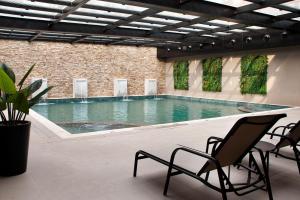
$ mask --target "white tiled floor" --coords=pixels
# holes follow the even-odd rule
[[[137,150],[142,149],[150,152],[168,160],[171,152],[177,144],[181,144],[202,150],[204,150],[206,139],[212,135],[223,137],[236,121],[236,116],[225,119],[198,122],[191,124],[172,127],[144,129],[112,134],[69,139],[61,139],[41,124],[33,120],[28,169],[27,173],[19,176],[7,178],[0,177],[0,200],[122,200],[148,200],[169,199],[176,200],[221,199],[221,195],[198,182],[184,175],[175,176],[171,181],[168,198],[162,195],[166,172],[167,168],[151,160],[142,160],[139,165],[138,175],[137,179],[132,177],[134,155]],[[300,177],[298,173],[296,163],[294,162],[271,156],[270,173],[274,199],[285,200],[300,200]],[[239,197],[234,194],[228,195],[229,199],[240,199],[253,200],[268,199],[265,191],[257,191],[243,197]],[[179,156],[178,160],[181,164],[194,169],[199,169],[204,161],[199,161],[191,157],[185,157]],[[300,119],[300,108],[287,111],[288,117],[282,120],[277,124],[285,124],[289,122],[294,122]]]

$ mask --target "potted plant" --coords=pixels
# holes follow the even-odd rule
[[[29,113],[29,108],[39,102],[43,95],[47,93],[52,87],[48,87],[33,97],[32,94],[40,88],[42,84],[42,80],[38,80],[25,87],[22,86],[33,69],[34,65],[30,67],[27,72],[16,86],[16,79],[13,70],[4,64],[0,64],[0,140],[0,176],[11,176],[21,174],[25,172],[27,168],[27,160],[30,130],[31,122],[24,120]]]

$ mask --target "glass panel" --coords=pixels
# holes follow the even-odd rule
[[[191,26],[195,27],[199,27],[202,28],[211,29],[220,28],[218,26],[203,24],[195,24]]]
[[[232,22],[221,20],[213,20],[209,21],[209,22],[221,25],[229,26],[237,24],[238,23]]]
[[[178,20],[173,20],[160,18],[154,17],[146,17],[142,19],[147,20],[157,22],[165,23],[174,24],[182,22]]]
[[[45,21],[50,21],[53,19],[48,18],[44,18],[34,17],[24,16],[16,15],[8,14],[0,13],[0,16],[11,17],[19,18],[28,19],[42,20]]]
[[[19,8],[10,7],[4,6],[0,6],[0,9],[8,11],[12,11],[25,13],[34,14],[38,14],[49,15],[47,16],[52,17],[58,14],[59,13],[48,12],[44,11],[30,10]]]
[[[157,15],[169,17],[174,17],[179,19],[183,19],[190,20],[198,18],[198,16],[191,15],[179,13],[166,11],[163,11],[157,14]]]
[[[178,30],[188,31],[195,32],[199,32],[204,30],[202,29],[190,28],[184,27],[180,27],[182,28],[178,28]]]
[[[140,27],[132,26],[118,26],[121,28],[135,29],[142,30],[151,30],[151,28]]]
[[[163,27],[166,25],[156,24],[149,23],[139,22],[132,22],[129,24],[138,25],[144,26],[143,25],[145,26],[156,27]]]
[[[88,16],[84,16],[72,14],[71,14],[69,15],[68,16],[68,17],[73,18],[79,19],[90,20],[102,22],[114,22],[119,21],[115,19],[103,18],[97,18]]]
[[[51,8],[55,9],[62,10],[67,7],[65,6],[54,4],[39,2],[37,2],[29,0],[0,0],[3,2],[7,2],[16,4],[21,5],[38,7],[47,8]]]
[[[281,5],[296,9],[300,10],[300,1],[299,0],[296,0],[288,2],[281,4]]]
[[[298,18],[293,18],[293,20],[300,21],[300,17],[296,17]]]
[[[249,32],[247,30],[237,29],[233,29],[228,31],[234,32],[237,33]]]
[[[207,1],[215,3],[229,6],[234,7],[239,7],[251,4],[252,3],[244,0],[204,0]]]
[[[149,8],[134,6],[124,4],[114,3],[104,1],[96,0],[91,0],[86,4],[90,5],[101,6],[109,8],[113,8],[125,10],[125,11],[127,10],[139,12],[142,12],[148,9]]]
[[[218,36],[207,34],[202,34],[202,36],[206,37],[210,37],[215,38]]]
[[[182,42],[174,41],[166,41],[167,43],[180,44]]]
[[[121,13],[115,12],[110,12],[101,10],[91,9],[84,8],[80,8],[78,9],[77,10],[77,11],[90,13],[97,14],[105,15],[110,16],[118,17],[122,18],[126,18],[132,15],[130,14]]]
[[[73,23],[78,24],[93,25],[101,26],[105,26],[108,24],[100,23],[95,23],[85,22],[70,20],[63,20],[60,22]]]
[[[264,27],[256,26],[250,26],[245,28],[247,28],[248,29],[257,30],[266,29]]]
[[[233,33],[221,32],[217,32],[213,34],[224,36],[231,35]]]
[[[281,10],[276,8],[268,7],[266,8],[259,9],[254,12],[256,12],[260,13],[274,16],[278,16],[290,13],[289,11]]]
[[[183,34],[189,34],[189,32],[180,31],[176,31],[170,30],[169,31],[165,31],[165,32],[170,33]]]

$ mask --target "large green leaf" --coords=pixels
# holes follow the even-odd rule
[[[35,65],[36,64],[33,64],[26,73],[18,84],[18,87],[19,85],[21,89],[25,81],[33,69]]]
[[[6,104],[4,100],[0,97],[0,111],[2,111],[6,110]]]
[[[29,112],[29,103],[24,93],[23,92],[19,92],[19,93],[14,94],[10,100],[8,101],[12,101],[14,108],[15,109],[20,111],[26,114],[30,113]]]
[[[51,86],[47,88],[42,91],[34,97],[33,98],[29,100],[29,107],[31,107],[40,101],[40,100],[44,94],[45,94],[53,88],[53,86]]]
[[[0,90],[3,90],[1,91],[7,94],[12,94],[16,93],[16,89],[15,85],[13,81],[5,72],[1,67],[0,72]]]
[[[15,83],[15,79],[16,81],[15,76],[15,75],[12,69],[7,66],[6,64],[2,63],[0,66],[1,70],[2,68],[4,72],[9,76],[11,80]]]
[[[27,87],[22,90],[24,93],[26,97],[28,97],[38,90],[41,86],[42,84],[42,79],[38,80],[35,81]]]

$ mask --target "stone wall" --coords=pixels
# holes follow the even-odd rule
[[[189,68],[189,91],[179,90],[174,90],[173,73],[173,66],[174,60],[168,61],[166,65],[166,93],[176,95],[180,95],[229,100],[235,100],[253,102],[258,103],[279,104],[295,106],[300,106],[300,51],[300,47],[289,48],[283,48],[265,51],[254,51],[239,53],[226,53],[218,55],[209,55],[187,58],[185,58],[191,61]],[[259,95],[242,95],[240,92],[241,58],[242,56],[248,54],[263,54],[268,55],[269,65],[268,70],[267,93],[265,96]],[[201,60],[211,56],[223,56],[222,88],[222,92],[206,92],[202,91],[202,64]]]
[[[47,96],[51,98],[55,98],[72,97],[73,93],[73,78],[88,78],[89,96],[113,96],[113,82],[115,78],[128,79],[128,91],[129,95],[144,95],[144,79],[158,79],[159,93],[163,93],[165,88],[165,64],[157,59],[156,48],[125,46],[112,46],[88,44],[76,44],[74,45],[66,43],[50,42],[35,42],[31,43],[24,41],[0,40],[0,62],[5,62],[15,70],[18,80],[33,63],[37,64],[30,77],[48,78],[48,85],[54,85],[55,87]]]

